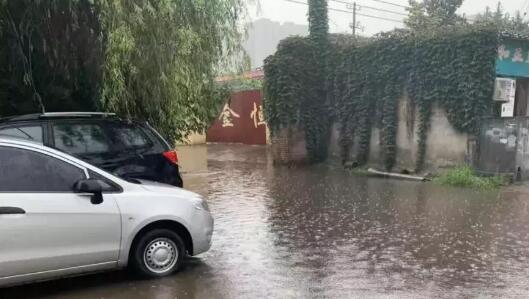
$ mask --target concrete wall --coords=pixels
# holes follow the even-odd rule
[[[435,106],[432,112],[430,131],[428,132],[427,149],[425,168],[430,171],[435,171],[441,168],[450,167],[465,163],[471,158],[469,155],[470,150],[469,135],[457,132],[448,121],[446,114],[443,109]],[[407,96],[399,99],[398,116],[399,121],[397,135],[397,159],[394,171],[399,171],[405,169],[412,171],[415,169],[418,151],[418,132],[419,118],[417,113],[410,104]],[[380,129],[373,127],[371,134],[369,162],[371,166],[383,168],[383,161],[381,152],[380,133]],[[332,129],[330,150],[331,158],[336,159],[342,159],[339,143],[339,126],[335,124]],[[351,155],[353,162],[358,150],[358,140],[355,140],[353,148],[351,150]]]
[[[456,131],[449,122],[443,109],[435,106],[432,111],[431,124],[428,134],[426,156],[426,169],[436,169],[453,166],[464,163],[467,159],[468,135]],[[414,113],[409,110],[414,108],[409,104],[407,97],[403,97],[399,102],[399,120],[397,136],[397,156],[396,167],[399,169],[406,169],[413,170],[417,159],[418,149],[418,133],[419,117],[417,112]],[[379,152],[380,147],[380,143],[371,141],[374,146],[370,155],[375,159],[381,155],[373,155]]]
[[[206,135],[203,133],[192,133],[185,138],[183,142],[178,143],[178,145],[194,145],[205,144],[206,142]]]
[[[438,108],[433,111],[431,128],[428,137],[427,145],[426,166],[431,166],[435,168],[441,168],[455,166],[466,162],[469,154],[467,150],[468,148],[469,137],[467,134],[459,133],[452,127],[447,118],[444,110]]]
[[[432,113],[430,131],[428,132],[427,149],[425,168],[429,171],[433,171],[462,164],[469,160],[468,150],[469,146],[469,137],[465,134],[457,132],[450,124],[443,109],[434,106]],[[399,100],[399,119],[397,137],[397,159],[394,171],[400,171],[405,169],[411,171],[415,169],[418,151],[418,127],[419,123],[418,114],[414,112],[406,97]],[[306,160],[306,152],[303,132],[292,129],[284,129],[272,138],[272,145],[274,161],[281,163],[293,163]],[[378,128],[373,127],[371,136],[369,162],[371,166],[383,168],[383,161],[381,153],[380,132]],[[330,154],[332,159],[341,159],[341,150],[339,144],[339,126],[334,124],[331,135]],[[358,148],[358,142],[355,140],[355,146],[350,150],[354,161]]]
[[[196,145],[192,146],[188,145],[180,145],[176,147],[177,152],[179,160],[180,171],[183,173],[204,172],[208,170],[207,160],[208,151],[207,153],[207,147],[204,143],[203,145]]]
[[[284,128],[275,134],[271,137],[272,145],[272,152],[274,163],[282,164],[301,163],[305,163],[307,160],[307,156],[306,145],[304,135],[304,131],[299,129],[289,128]]]

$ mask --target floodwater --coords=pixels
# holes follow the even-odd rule
[[[272,166],[266,148],[235,145],[211,145],[182,149],[180,155],[186,171],[186,187],[207,196],[216,221],[213,247],[208,253],[189,259],[184,270],[174,276],[158,280],[136,281],[124,272],[114,272],[29,285],[0,291],[0,298],[118,298],[123,299],[146,298],[467,298],[527,298],[529,294],[529,196],[520,191],[497,193],[440,187],[432,183],[422,183],[355,176],[340,169],[323,166],[292,168]]]

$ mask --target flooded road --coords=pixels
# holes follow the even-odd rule
[[[503,194],[441,187],[431,183],[421,183],[354,176],[342,170],[321,166],[297,168],[273,167],[264,147],[210,145],[181,150],[187,188],[207,196],[216,221],[213,246],[210,252],[188,260],[183,271],[171,277],[148,281],[136,281],[124,272],[99,274],[0,290],[0,298],[159,298],[428,298],[526,298],[529,293],[529,196],[514,192]]]

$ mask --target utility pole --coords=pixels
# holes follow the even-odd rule
[[[354,2],[352,3],[348,3],[346,7],[348,8],[346,9],[352,10],[352,22],[351,26],[353,38],[354,37],[356,36],[357,23],[356,19],[357,15],[357,11],[361,8]]]
[[[357,7],[356,2],[353,2],[353,14],[352,33],[353,37],[356,37],[356,13]]]

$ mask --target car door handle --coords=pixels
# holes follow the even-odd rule
[[[0,207],[0,215],[5,214],[3,215],[20,214],[24,214],[27,212],[23,209],[18,207]]]

